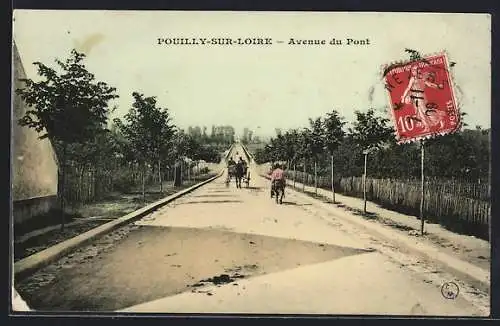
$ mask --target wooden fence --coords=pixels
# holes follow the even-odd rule
[[[487,236],[491,217],[490,187],[489,183],[475,183],[456,180],[448,180],[428,179],[425,184],[424,213],[426,219],[447,226],[459,224],[461,229],[465,232],[483,237]],[[404,213],[419,216],[421,195],[420,180],[404,180],[367,178],[367,199],[390,209]],[[335,179],[335,191],[345,195],[363,198],[363,177],[343,177]],[[296,171],[296,181],[314,187],[314,175]],[[331,177],[318,176],[318,188],[331,189]],[[289,172],[287,177],[293,180],[293,172]]]
[[[131,164],[128,166],[121,166],[111,169],[106,169],[90,166],[84,167],[70,166],[67,168],[65,180],[65,199],[66,203],[72,206],[76,206],[101,200],[117,192],[141,191],[142,182],[142,170],[136,165]],[[159,178],[157,166],[154,166],[146,170],[145,183],[146,181],[146,187],[157,184],[159,189]],[[166,166],[162,168],[162,182],[170,182],[174,180],[174,168]],[[192,175],[196,174],[197,169],[193,168],[190,172],[187,168],[183,168],[183,179],[186,180]]]

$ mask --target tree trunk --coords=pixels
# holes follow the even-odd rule
[[[160,188],[160,193],[163,193],[163,184],[161,168],[161,159],[159,159],[158,162],[158,173]]]
[[[81,165],[83,166],[80,166],[79,177],[79,183],[78,192],[76,200],[79,202],[81,202],[83,197],[84,190],[84,184],[85,170],[85,166]]]
[[[182,185],[184,180],[185,169],[184,165],[184,161],[181,161],[180,166],[180,185]]]
[[[317,173],[317,160],[315,160],[314,163],[314,177],[315,191],[315,195],[317,195],[318,186]]]
[[[302,191],[305,192],[306,176],[306,159],[304,159],[303,174],[303,180]]]
[[[98,189],[96,186],[96,176],[95,178],[96,171],[94,166],[93,165],[91,172],[91,183],[92,195],[89,201],[90,202],[91,202],[96,198]]]
[[[174,173],[173,177],[174,183],[173,181],[174,187],[178,187],[181,185],[180,176],[180,162],[175,162],[174,165]]]
[[[367,212],[367,201],[366,190],[367,172],[367,158],[368,154],[366,152],[364,155],[364,165],[363,184],[363,190],[364,206],[364,210],[363,210],[366,215]]]
[[[142,173],[142,194],[143,200],[145,203],[146,199],[145,187],[146,179],[146,164],[143,164]]]
[[[294,165],[293,178],[293,188],[295,188],[296,184],[296,164],[294,161]]]
[[[334,157],[335,156],[331,155],[331,181],[332,199],[333,203],[335,203],[335,196],[334,179]]]
[[[67,146],[65,143],[63,146],[63,150],[61,164],[61,180],[60,199],[60,203],[61,225],[61,231],[63,231],[65,226],[65,198],[66,170],[66,156]]]

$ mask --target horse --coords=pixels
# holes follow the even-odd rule
[[[282,204],[283,202],[284,193],[285,189],[285,185],[283,180],[277,180],[273,182],[272,187],[272,196],[274,193],[276,203]]]
[[[237,188],[241,188],[241,185],[242,179],[245,173],[245,169],[243,165],[241,164],[237,164],[235,167],[235,172],[236,186]]]

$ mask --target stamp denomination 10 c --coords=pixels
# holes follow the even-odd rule
[[[443,54],[431,56],[405,63],[394,65],[386,69],[384,77],[385,88],[388,93],[398,143],[409,142],[428,138],[438,135],[443,135],[457,131],[460,127],[460,114],[458,109],[448,65],[447,55]]]

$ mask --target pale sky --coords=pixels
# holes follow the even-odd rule
[[[381,79],[382,65],[408,59],[405,48],[412,48],[425,55],[446,50],[450,62],[456,62],[451,75],[457,87],[456,95],[462,111],[469,113],[466,122],[471,126],[490,127],[491,102],[491,17],[485,14],[371,13],[253,12],[103,11],[51,11],[15,10],[14,15],[14,37],[28,77],[36,79],[36,71],[31,63],[38,60],[53,67],[55,57],[65,59],[73,47],[87,54],[86,66],[97,78],[117,88],[120,97],[116,102],[119,108],[114,116],[123,116],[132,104],[132,92],[139,91],[148,96],[156,96],[160,106],[169,108],[175,123],[184,128],[188,126],[229,124],[234,126],[239,134],[247,126],[262,136],[274,134],[274,127],[285,129],[306,126],[309,117],[319,117],[335,108],[348,120],[354,119],[354,110],[381,109],[389,103]],[[158,45],[158,38],[271,38],[273,45]],[[288,45],[290,38],[326,40],[327,45]],[[369,40],[369,45],[345,45],[347,38]],[[332,38],[343,41],[344,45],[328,45]]]

